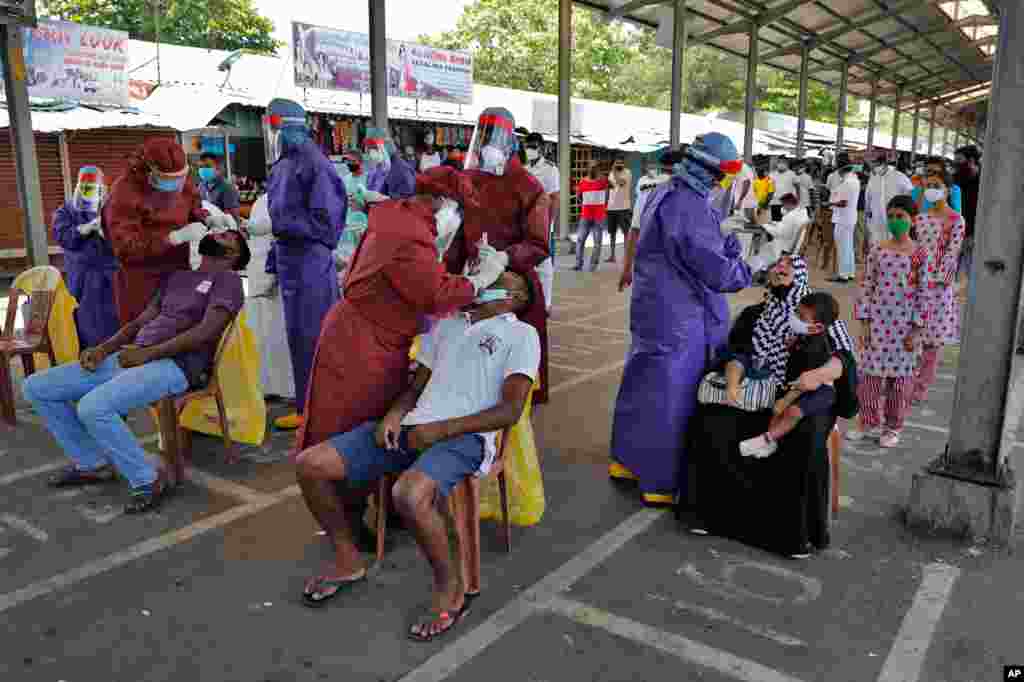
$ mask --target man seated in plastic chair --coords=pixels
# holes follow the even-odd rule
[[[460,314],[440,320],[422,342],[415,380],[380,422],[368,422],[298,454],[298,479],[311,512],[332,537],[337,558],[326,574],[309,579],[302,594],[305,604],[317,607],[367,577],[364,562],[353,542],[354,529],[339,495],[371,484],[385,475],[402,473],[392,491],[393,504],[413,532],[433,569],[434,593],[432,609],[414,624],[407,635],[416,641],[428,641],[448,630],[466,613],[468,602],[450,560],[446,525],[436,506],[465,477],[487,473],[496,455],[496,435],[519,420],[538,372],[541,345],[535,328],[516,319],[516,313],[528,308],[541,293],[533,290],[525,278],[507,271]]]
[[[82,351],[79,362],[63,365],[27,377],[22,390],[73,464],[51,476],[49,483],[54,487],[77,486],[112,480],[115,469],[130,485],[132,495],[124,510],[133,514],[156,508],[165,489],[165,477],[148,458],[121,415],[206,384],[221,334],[242,308],[245,296],[238,271],[245,268],[250,258],[248,245],[236,231],[203,236],[200,246],[202,260],[198,269],[169,272],[144,312],[102,345]]]

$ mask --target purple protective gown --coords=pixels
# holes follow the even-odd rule
[[[367,178],[367,189],[381,193],[392,199],[399,199],[411,197],[415,194],[416,182],[415,172],[411,166],[396,153],[390,157],[390,168],[386,171],[379,166],[370,171]]]
[[[304,408],[310,371],[323,319],[339,297],[336,269],[333,254],[345,224],[347,201],[344,185],[330,161],[310,141],[298,147],[288,149],[272,169],[268,184],[268,205],[275,241],[274,258],[268,260],[268,270],[277,273],[284,306],[286,330],[295,378],[297,410],[301,413]]]
[[[70,201],[55,211],[53,221],[54,238],[64,251],[64,266],[68,289],[79,305],[74,314],[80,346],[83,350],[97,346],[113,336],[119,330],[119,321],[113,293],[113,280],[118,264],[109,243],[102,237],[95,233],[83,237],[78,231],[78,226],[88,223],[97,218],[95,214],[79,210]]]
[[[723,239],[720,229],[721,216],[706,200],[676,178],[653,191],[644,214],[635,260],[631,310],[632,342],[615,408],[611,451],[613,458],[638,476],[643,494],[671,494],[686,489],[684,439],[688,419],[695,410],[697,389],[715,350],[726,342],[730,314],[724,293],[738,291],[750,285],[752,272],[740,257],[740,246],[733,235]]]

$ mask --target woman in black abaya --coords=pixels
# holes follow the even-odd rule
[[[814,550],[828,547],[829,469],[827,442],[836,421],[836,415],[802,418],[796,428],[781,440],[777,453],[762,459],[741,456],[738,443],[766,432],[773,411],[749,412],[730,406],[702,404],[691,421],[691,469],[696,499],[692,529],[693,533],[722,535],[793,558],[806,558]],[[788,353],[785,343],[789,328],[788,321],[802,298],[810,292],[806,264],[800,256],[785,257],[771,269],[765,302],[744,309],[730,331],[728,348],[719,365],[737,354],[755,358],[783,384]],[[828,382],[855,381],[856,371],[853,342],[843,322],[839,320],[827,330],[835,355],[825,367],[804,373],[798,380],[801,390],[811,391]]]

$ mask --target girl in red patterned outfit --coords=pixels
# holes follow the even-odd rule
[[[944,344],[959,344],[960,308],[955,286],[959,257],[965,234],[965,222],[963,216],[948,206],[949,189],[952,180],[945,172],[935,173],[934,168],[925,181],[925,199],[931,203],[931,209],[917,216],[914,224],[916,240],[928,251],[927,281],[928,321],[922,335],[923,350],[916,370],[912,399],[916,403],[924,400],[936,374],[939,353]]]
[[[861,354],[858,363],[864,373],[857,389],[861,407],[859,428],[847,431],[847,438],[852,441],[877,437],[882,447],[889,448],[898,445],[905,415],[909,407],[920,338],[927,321],[926,272],[928,251],[910,238],[909,230],[917,210],[908,196],[896,196],[888,205],[888,228],[892,238],[878,244],[869,255],[858,300],[855,307],[855,317],[862,322]]]

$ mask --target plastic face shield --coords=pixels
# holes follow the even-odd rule
[[[369,169],[383,168],[386,173],[390,168],[390,158],[387,152],[386,139],[369,137],[364,140],[364,160]]]
[[[81,169],[79,174],[73,199],[75,208],[82,211],[97,213],[102,205],[105,197],[104,177],[102,171],[97,168]]]
[[[283,127],[294,126],[306,126],[305,117],[288,117],[275,114],[268,114],[263,117],[263,130],[268,152],[267,159],[268,164],[276,163],[283,154],[283,147],[281,135]]]
[[[481,115],[471,141],[465,164],[465,170],[479,170],[496,175],[503,175],[506,167],[517,147],[517,142],[514,130],[514,121],[501,115]]]

